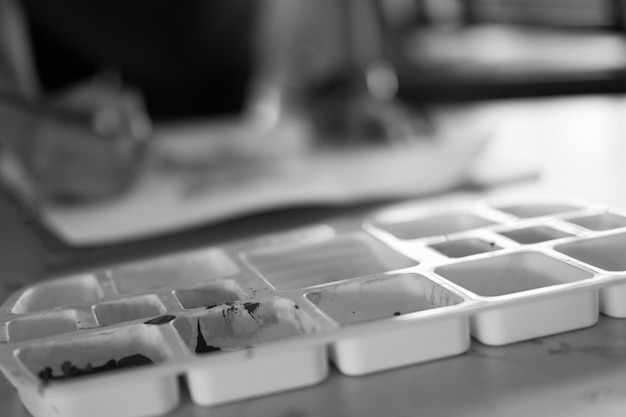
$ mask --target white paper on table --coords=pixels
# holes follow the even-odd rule
[[[148,163],[138,180],[128,192],[118,198],[95,204],[71,207],[45,205],[39,209],[40,222],[68,244],[79,246],[114,243],[163,234],[202,224],[207,225],[263,210],[323,203],[339,205],[385,198],[412,197],[447,190],[470,180],[488,142],[488,133],[483,130],[458,131],[454,129],[436,140],[422,140],[412,145],[329,151],[300,151],[300,145],[289,142],[289,131],[279,133],[261,147],[266,148],[292,148],[278,155],[255,157],[255,153],[263,154],[262,148],[251,148],[245,140],[229,138],[228,125],[213,127],[211,131],[220,138],[210,138],[205,125],[181,125],[162,130],[154,145],[160,153],[171,156],[174,161]],[[480,170],[484,177],[484,163]]]

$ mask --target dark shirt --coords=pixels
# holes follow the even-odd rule
[[[42,86],[49,93],[75,82],[87,79],[102,70],[115,69],[122,75],[124,83],[140,89],[144,93],[150,115],[156,119],[190,117],[239,112],[242,108],[253,65],[252,40],[258,0],[51,0],[23,0],[30,27],[35,63]]]

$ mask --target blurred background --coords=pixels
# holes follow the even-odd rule
[[[440,101],[539,96],[588,93],[613,93],[625,91],[624,72],[626,68],[625,27],[625,3],[619,0],[528,0],[471,0],[417,1],[389,0],[384,2],[389,20],[393,22],[394,56],[401,71],[401,94],[416,100]]]
[[[72,244],[140,236],[222,221],[269,209],[327,204],[356,204],[380,200],[425,196],[462,189],[485,189],[512,181],[540,178],[543,184],[592,165],[579,162],[594,155],[597,164],[607,165],[607,155],[616,154],[624,134],[625,109],[621,93],[626,92],[626,3],[618,0],[308,0],[222,1],[185,0],[174,5],[164,0],[111,1],[86,3],[80,0],[0,0],[0,125],[3,130],[3,157],[13,152],[24,169],[16,175],[6,159],[0,166],[11,188],[26,189],[19,177],[31,178],[27,204],[36,208],[36,218]],[[583,179],[558,183],[559,190],[575,192],[576,184],[594,178],[587,171]]]

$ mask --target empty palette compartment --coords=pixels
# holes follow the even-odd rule
[[[490,252],[503,249],[493,241],[489,241],[479,238],[462,238],[460,239],[455,239],[429,245],[429,247],[450,258],[459,258],[484,253]]]
[[[166,360],[168,356],[166,344],[157,326],[140,325],[121,328],[96,334],[26,346],[15,351],[19,362],[40,381],[39,385],[18,389],[19,395],[27,409],[37,417],[60,415],[67,417],[81,417],[85,416],[108,417],[113,415],[123,417],[147,416],[166,413],[179,403],[179,393],[176,375],[154,375],[148,378],[143,378],[135,372],[140,368],[153,366]]]
[[[590,230],[597,231],[606,231],[626,227],[626,217],[612,213],[599,213],[601,214],[596,214],[578,217],[568,218],[567,221]]]
[[[182,287],[187,286],[192,286],[210,282],[233,275],[239,272],[239,268],[227,254],[222,249],[212,248],[192,252],[173,255],[122,265],[110,269],[105,272],[113,281],[119,293],[124,294],[148,291],[170,286]]]
[[[502,231],[498,231],[498,233],[521,244],[527,245],[549,241],[574,236],[573,234],[545,225],[535,225],[537,226],[532,226]]]
[[[12,312],[16,314],[23,314],[52,309],[59,307],[64,307],[83,304],[93,302],[102,298],[102,289],[95,275],[84,274],[56,280],[26,289],[18,299],[12,309]]]
[[[400,239],[409,240],[427,238],[442,235],[446,235],[491,226],[497,224],[496,222],[469,211],[465,212],[461,211],[407,219],[405,213],[403,219],[393,220],[393,216],[384,216],[389,219],[383,221],[381,217],[373,222],[374,226]]]
[[[351,335],[333,342],[330,357],[341,372],[348,375],[361,375],[459,354],[468,349],[470,340],[468,316],[461,314],[437,315],[447,308],[463,302],[463,297],[419,274],[409,273],[386,276],[333,286],[306,294],[306,298],[343,327],[356,324],[384,320],[395,322],[402,320],[403,326],[391,326],[387,329],[382,326],[374,331],[364,331],[355,336]],[[419,316],[422,311],[433,314]]]
[[[247,295],[240,286],[234,280],[224,280],[213,283],[204,286],[186,289],[179,289],[174,291],[174,295],[179,301],[182,307],[186,309],[191,309],[214,306],[220,304],[239,300],[243,298]]]
[[[527,203],[525,204],[519,204],[494,206],[495,209],[517,217],[525,219],[530,218],[550,216],[566,213],[583,209],[583,207],[577,204],[549,203]]]
[[[229,358],[223,357],[221,361],[210,362],[205,366],[196,366],[186,373],[191,398],[198,404],[208,406],[311,385],[319,382],[327,376],[328,366],[326,347],[321,343],[302,344],[286,349],[262,349],[264,344],[308,335],[318,332],[318,324],[302,309],[290,299],[276,297],[270,300],[232,302],[201,311],[190,312],[175,319],[174,326],[191,353],[198,355],[220,355],[224,352],[231,352]],[[243,354],[231,356],[237,351]]]
[[[301,289],[357,277],[372,275],[416,265],[417,262],[403,255],[369,235],[362,233],[353,234],[327,240],[323,242],[273,247],[248,252],[244,254],[244,259],[254,268],[274,287],[281,290]]]
[[[30,316],[20,317],[10,321],[7,324],[7,331],[8,341],[12,343],[73,332],[78,328],[78,312],[75,310],[61,310]]]
[[[478,298],[493,305],[474,314],[471,320],[472,335],[483,343],[490,345],[501,345],[558,333],[590,326],[598,321],[598,291],[594,288],[580,288],[573,291],[564,291],[569,284],[593,278],[593,273],[540,252],[530,251],[523,251],[504,254],[481,259],[464,261],[434,269],[437,274]]]
[[[99,324],[104,326],[136,320],[159,315],[167,310],[157,295],[151,294],[148,295],[138,296],[107,302],[93,306],[94,313]]]
[[[616,273],[614,272],[626,273],[626,258],[624,250],[626,246],[626,233],[622,233],[613,234],[597,237],[580,239],[576,241],[554,246],[555,250],[601,270]],[[606,286],[600,290],[600,310],[605,314],[612,317],[622,318],[626,318],[626,284],[622,283]]]

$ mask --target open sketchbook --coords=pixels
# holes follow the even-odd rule
[[[507,176],[525,175],[529,172],[526,164],[521,168],[502,162],[502,155],[492,156],[494,142],[488,129],[468,129],[466,124],[461,123],[449,131],[441,130],[437,137],[397,146],[353,147],[349,149],[311,149],[289,141],[290,131],[273,132],[259,148],[233,138],[226,141],[228,127],[218,125],[188,124],[161,129],[153,144],[154,156],[145,166],[139,178],[129,191],[117,198],[95,204],[70,207],[43,205],[39,208],[39,221],[67,243],[75,246],[107,244],[164,234],[201,224],[205,225],[268,209],[301,206],[309,204],[347,204],[386,198],[411,198],[430,193],[448,190],[468,182],[487,182]],[[4,169],[4,178],[15,185],[12,175]],[[267,149],[281,149],[281,152],[268,152]]]

